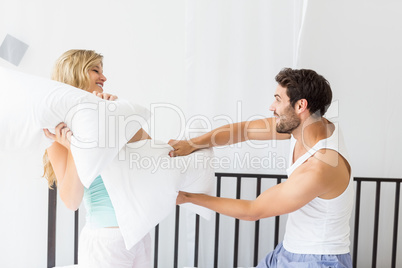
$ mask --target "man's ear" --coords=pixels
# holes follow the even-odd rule
[[[298,100],[295,104],[294,108],[295,108],[296,113],[302,113],[306,110],[307,110],[308,103],[306,99],[302,99]]]

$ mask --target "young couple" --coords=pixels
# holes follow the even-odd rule
[[[343,140],[337,126],[323,117],[332,100],[332,91],[327,80],[312,70],[303,69],[297,70],[287,68],[280,71],[275,78],[278,84],[270,110],[274,113],[274,117],[232,124],[215,129],[199,137],[180,141],[172,140],[168,143],[175,149],[169,153],[171,157],[187,155],[199,149],[232,144],[249,140],[258,140],[291,139],[291,165],[287,171],[288,179],[284,182],[268,189],[254,200],[238,200],[184,192],[178,192],[177,204],[190,202],[238,219],[254,221],[260,219],[289,213],[284,240],[273,251],[263,258],[257,267],[353,267],[349,251],[349,221],[353,205],[353,190],[351,170]],[[56,181],[61,198],[69,209],[76,210],[83,199],[87,214],[87,223],[80,235],[79,248],[79,266],[88,267],[151,267],[151,244],[149,234],[130,250],[125,249],[123,238],[119,230],[113,207],[100,175],[87,190],[83,185],[78,176],[70,149],[69,139],[72,134],[69,128],[62,122],[55,128],[55,135],[44,129],[45,135],[55,141],[46,151],[44,157],[45,174],[51,187]],[[69,84],[95,94],[102,99],[113,100],[118,97],[102,92],[106,78],[103,74],[102,56],[94,51],[82,50],[70,50],[63,54],[57,61],[53,72],[52,79]],[[149,135],[142,129],[129,142],[150,139]]]

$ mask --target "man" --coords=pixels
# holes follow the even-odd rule
[[[200,194],[180,192],[177,198],[177,204],[189,202],[206,207],[223,214],[244,220],[255,220],[289,213],[284,240],[259,263],[258,267],[352,267],[349,249],[349,221],[353,205],[353,186],[351,176],[351,170],[342,138],[336,125],[322,117],[331,103],[332,93],[329,83],[326,79],[312,70],[295,70],[287,68],[279,72],[275,79],[278,83],[273,102],[270,108],[275,117],[223,126],[201,136],[187,141],[169,141],[175,151],[170,151],[171,156],[186,155],[201,148],[226,145],[251,140],[291,139],[291,165],[287,171],[288,179],[284,182],[268,189],[254,200],[241,200],[221,198]]]

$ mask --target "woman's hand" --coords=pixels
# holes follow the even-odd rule
[[[174,139],[171,140],[167,143],[175,149],[171,151],[170,150],[169,155],[170,157],[183,156],[190,154],[196,150],[198,148],[193,147],[192,144],[191,140],[172,140]]]
[[[106,93],[100,93],[96,91],[93,91],[93,94],[96,96],[101,98],[105,100],[113,101],[117,99],[118,97],[114,95]]]
[[[71,137],[73,134],[71,131],[64,122],[62,122],[58,124],[55,129],[55,134],[53,134],[47,129],[43,129],[45,135],[49,138],[56,142],[57,142],[63,146],[68,150],[70,150],[70,147]]]

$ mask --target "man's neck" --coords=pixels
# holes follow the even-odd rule
[[[333,132],[334,127],[332,123],[326,119],[322,117],[314,117],[316,118],[310,116],[305,120],[302,121],[299,127],[292,132],[293,137],[299,142],[301,142],[307,146],[307,147],[312,148],[315,144],[321,140],[328,138]]]

